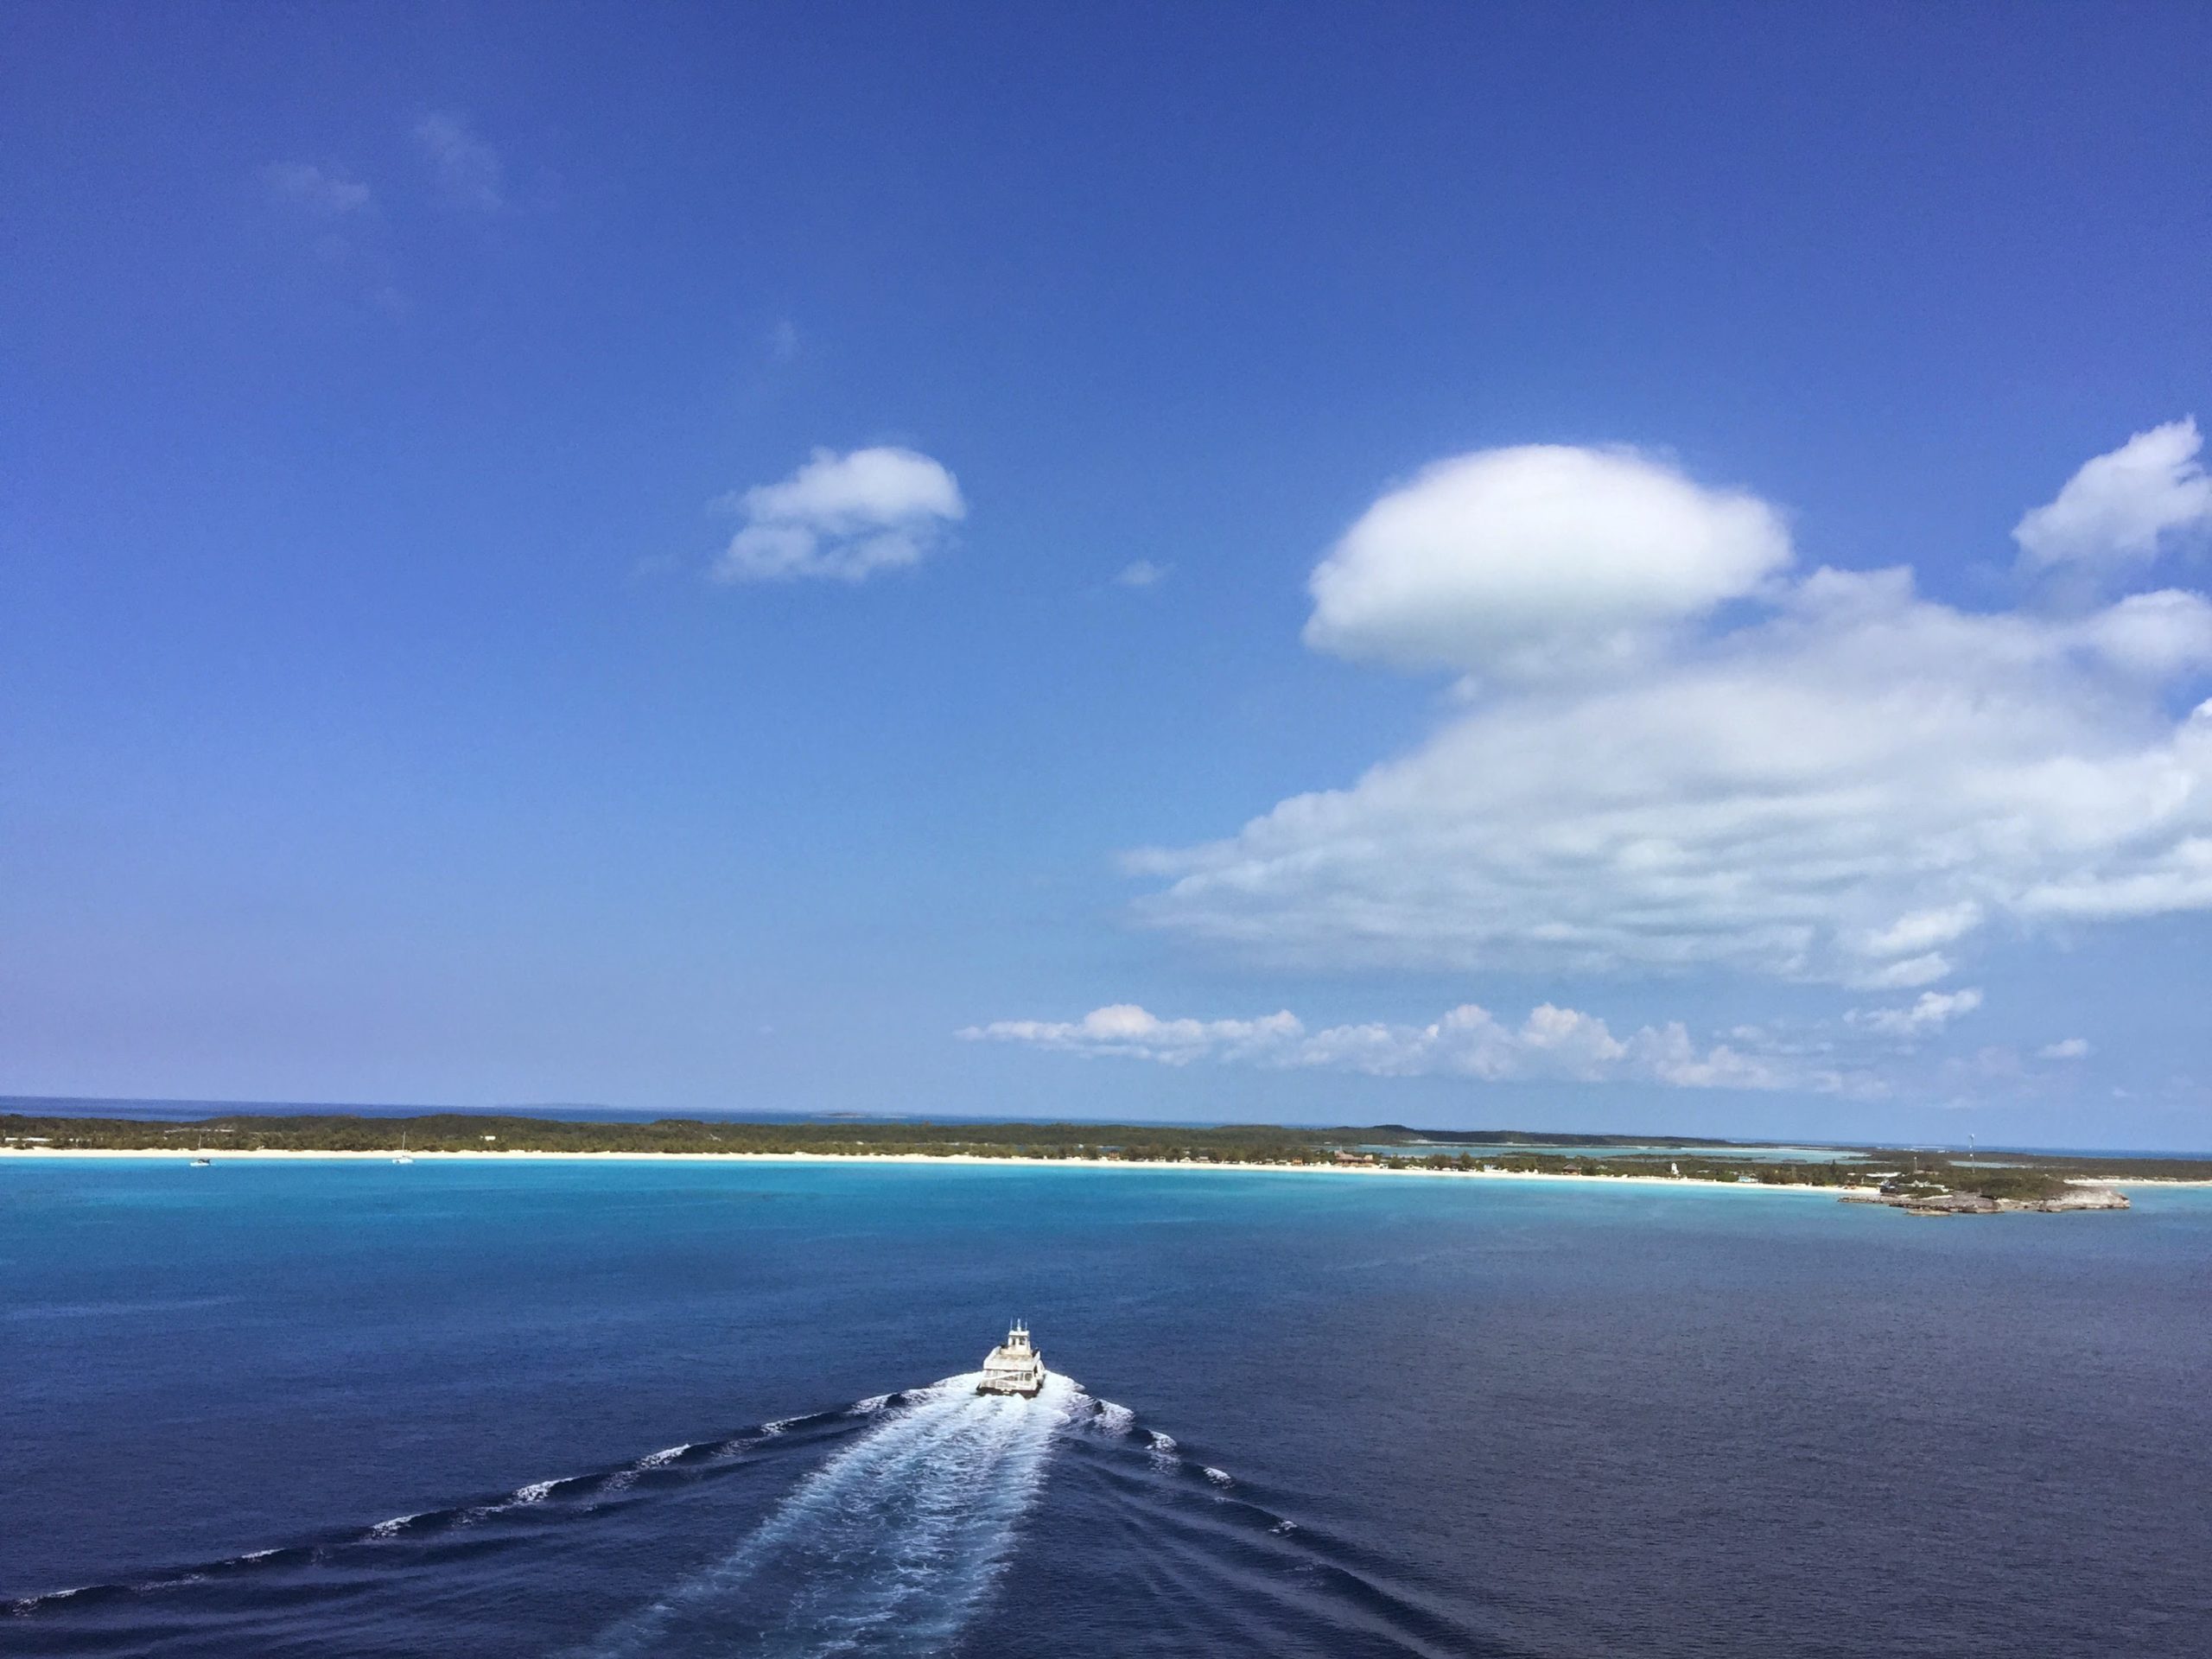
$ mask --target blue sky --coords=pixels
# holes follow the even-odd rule
[[[2212,136],[2201,88],[2212,16],[2182,4],[2064,8],[846,8],[14,6],[0,101],[8,397],[0,405],[0,1090],[28,1093],[1506,1124],[2212,1147],[2212,1058],[2202,1005],[2212,913],[2212,510],[2194,417],[2212,418]]]

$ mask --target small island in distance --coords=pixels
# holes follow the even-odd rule
[[[1534,1176],[1603,1180],[1648,1180],[1831,1191],[1844,1201],[1883,1204],[1918,1216],[2128,1209],[2120,1184],[2212,1182],[2212,1158],[1770,1143],[1676,1136],[1410,1128],[1401,1124],[1316,1128],[1255,1124],[1204,1126],[839,1117],[782,1122],[673,1118],[626,1122],[475,1112],[368,1116],[340,1111],[273,1115],[244,1110],[185,1120],[15,1111],[0,1115],[0,1153],[20,1154],[340,1156],[531,1156],[867,1158],[1368,1172],[1410,1175]]]

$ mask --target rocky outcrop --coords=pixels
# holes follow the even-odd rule
[[[1973,1192],[1926,1192],[1856,1194],[1846,1197],[1842,1202],[1885,1205],[1914,1215],[1937,1216],[2032,1212],[2052,1213],[2078,1211],[2119,1211],[2131,1208],[2129,1198],[2113,1187],[2082,1185],[2056,1197],[2028,1199],[1995,1198]]]

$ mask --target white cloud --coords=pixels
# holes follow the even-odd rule
[[[2034,569],[2069,562],[2093,564],[2147,563],[2178,535],[2212,527],[2212,481],[2197,459],[2202,441],[2193,418],[2184,418],[2137,434],[2120,448],[2084,463],[2051,502],[2026,512],[2013,531],[2024,566]]]
[[[270,162],[261,171],[262,181],[272,199],[322,217],[338,218],[367,209],[372,200],[369,186],[311,163],[295,162]]]
[[[1859,947],[1866,955],[1878,958],[1896,957],[1955,943],[1980,925],[1983,919],[1982,906],[1970,899],[1940,908],[1913,912],[1866,937]],[[1940,963],[1943,960],[1939,956],[1923,958]]]
[[[1954,992],[1924,992],[1910,1007],[1853,1011],[1845,1017],[1850,1023],[1882,1035],[1910,1039],[1938,1032],[1953,1020],[1980,1008],[1984,997],[1979,989],[1967,988]]]
[[[1165,580],[1170,573],[1170,568],[1146,559],[1139,559],[1123,567],[1112,579],[1116,585],[1139,590],[1154,587]]]
[[[1203,1058],[1230,1059],[1274,1058],[1285,1052],[1305,1037],[1302,1024],[1287,1011],[1246,1020],[1161,1020],[1133,1003],[1098,1007],[1075,1022],[1010,1020],[963,1029],[957,1034],[963,1039],[1008,1041],[1066,1052],[1136,1058],[1179,1066]]]
[[[1650,633],[1633,669],[1479,685],[1427,740],[1344,787],[1292,797],[1220,842],[1130,855],[1129,867],[1168,882],[1139,905],[1152,923],[1297,967],[1609,972],[1716,964],[1786,978],[1908,989],[1942,981],[1987,928],[2212,908],[2212,702],[2179,718],[2171,709],[2212,664],[2212,606],[2194,592],[2140,594],[2085,614],[1966,612],[1919,595],[1910,570],[1821,571],[1769,583],[1721,625]],[[1373,562],[1337,550],[1318,571],[1310,641],[1398,660],[1480,664],[1507,646],[1532,660],[1587,662],[1594,627],[1668,614],[1642,571],[1583,557],[1516,595],[1486,541],[1465,555],[1484,572],[1456,589],[1450,544],[1434,538],[1413,568],[1433,575],[1345,600]],[[1768,511],[1730,497],[1719,519],[1742,531],[1733,542],[1700,515],[1697,486],[1674,479],[1688,568],[1709,578],[1675,591],[1711,597],[1744,586],[1772,563]],[[1563,490],[1631,462],[1597,455],[1591,467],[1541,468]],[[1458,594],[1497,594],[1501,617]],[[1460,478],[1482,457],[1423,475]],[[1734,563],[1708,556],[1717,541],[1738,550]],[[1433,616],[1417,617],[1416,588],[1433,600]]]
[[[1656,630],[1707,613],[1722,601],[1750,594],[1792,560],[1789,537],[1777,513],[1751,496],[1704,488],[1661,462],[1630,452],[1532,446],[1479,452],[1433,465],[1370,506],[1311,576],[1314,608],[1304,634],[1308,645],[1341,656],[1409,668],[1438,667],[1520,675],[1637,656]]]
[[[1905,989],[1929,984],[1948,976],[1955,970],[1952,960],[1942,952],[1930,952],[1846,971],[1839,976],[1854,988],[1868,990]]]
[[[2037,1050],[2037,1057],[2044,1059],[2070,1060],[2086,1058],[2092,1051],[2091,1046],[2086,1039],[2073,1036],[2053,1043]]]
[[[963,1040],[1007,1042],[1087,1056],[1115,1056],[1179,1066],[1201,1060],[1361,1073],[1378,1077],[1450,1076],[1490,1082],[1538,1080],[1633,1082],[1693,1088],[1854,1090],[1859,1082],[1832,1071],[1747,1053],[1721,1044],[1700,1051],[1677,1021],[1617,1038],[1601,1018],[1547,1003],[1535,1007],[1519,1026],[1508,1025],[1473,1003],[1455,1007],[1427,1026],[1374,1022],[1310,1030],[1287,1010],[1251,1020],[1162,1019],[1132,1003],[1105,1006],[1074,1021],[1002,1020],[961,1030]]]
[[[724,500],[747,520],[711,570],[715,580],[729,582],[830,578],[856,583],[878,571],[918,563],[942,539],[946,526],[964,518],[966,507],[954,476],[935,460],[911,450],[879,446],[841,454],[818,448],[810,461],[783,481],[754,487]]]
[[[429,162],[443,194],[453,205],[480,213],[499,213],[505,206],[503,159],[496,149],[476,135],[462,118],[452,113],[430,113],[419,118],[411,131],[418,150]]]
[[[2132,595],[2082,621],[2076,632],[2082,647],[2119,669],[2155,680],[2168,678],[2212,663],[2212,603],[2193,592],[2170,589]]]

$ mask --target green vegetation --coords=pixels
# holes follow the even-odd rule
[[[763,1124],[665,1118],[645,1123],[577,1122],[507,1116],[448,1113],[410,1117],[367,1117],[334,1113],[276,1117],[238,1113],[184,1123],[0,1114],[0,1140],[44,1139],[57,1149],[396,1151],[404,1135],[411,1151],[618,1152],[675,1154],[917,1154],[943,1155],[1165,1159],[1224,1163],[1326,1162],[1347,1135],[1366,1131],[1288,1129],[1261,1125],[1211,1128],[1063,1123],[931,1122],[874,1120]]]
[[[2018,1166],[1966,1168],[1948,1165],[1941,1174],[1929,1177],[1959,1192],[1974,1193],[1995,1199],[2037,1200],[2061,1197],[2068,1189],[2066,1175],[2050,1168]]]
[[[1409,1144],[1440,1144],[1472,1147],[1484,1146],[1604,1147],[1726,1148],[1743,1143],[1701,1138],[1661,1135],[1603,1135],[1515,1130],[1418,1130],[1394,1123],[1359,1131],[1370,1144],[1382,1145],[1395,1141]]]
[[[1684,1179],[1838,1188],[1893,1179],[1925,1189],[2012,1199],[2044,1198],[2063,1192],[2069,1179],[2212,1179],[2212,1160],[2018,1155],[1965,1165],[1947,1154],[1868,1148],[1850,1161],[1787,1161],[1745,1156],[1745,1146],[1722,1141],[1490,1131],[1416,1131],[1397,1125],[1303,1128],[1256,1124],[1212,1127],[842,1119],[783,1124],[671,1119],[631,1123],[447,1113],[400,1118],[326,1114],[275,1116],[232,1113],[185,1123],[0,1113],[0,1142],[41,1141],[57,1150],[211,1151],[264,1149],[361,1152],[397,1151],[402,1139],[415,1152],[482,1151],[863,1154],[906,1153],[935,1156],[1068,1158],[1284,1166],[1355,1161],[1416,1169],[1573,1174],[1594,1178],[1680,1174]],[[1540,1145],[1608,1148],[1602,1155],[1528,1149]]]

